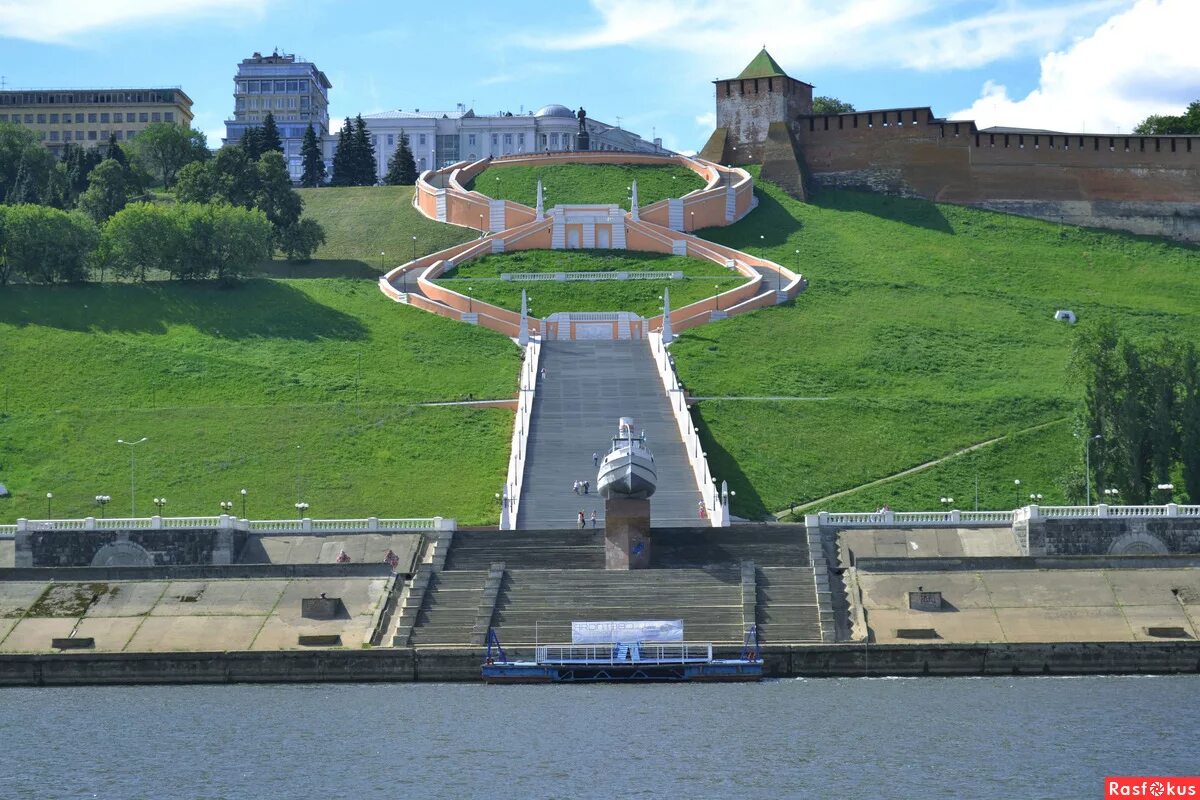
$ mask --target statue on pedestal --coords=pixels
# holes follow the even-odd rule
[[[590,136],[586,128],[586,124],[587,114],[585,109],[581,106],[577,112],[576,117],[578,121],[579,129],[577,139],[577,150],[584,151],[590,150]]]

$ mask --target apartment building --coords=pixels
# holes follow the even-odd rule
[[[192,99],[179,88],[162,88],[0,90],[0,123],[12,123],[30,129],[47,148],[58,152],[68,142],[90,147],[105,144],[112,135],[119,141],[127,141],[154,122],[171,122],[190,127],[193,118]]]

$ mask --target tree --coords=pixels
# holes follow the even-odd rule
[[[168,187],[172,186],[180,169],[187,164],[208,159],[209,155],[204,134],[175,123],[153,123],[136,135],[133,141],[133,152],[146,169]]]
[[[1084,378],[1084,417],[1085,443],[1098,434],[1102,439],[1093,441],[1092,452],[1097,457],[1092,460],[1094,486],[1102,486],[1106,464],[1114,463],[1117,456],[1117,400],[1121,385],[1121,369],[1117,354],[1119,336],[1114,323],[1106,320],[1097,325],[1082,328],[1075,342],[1072,357],[1072,369],[1075,374]]]
[[[855,108],[852,104],[842,101],[836,98],[825,96],[820,96],[813,99],[812,106],[812,113],[815,115],[828,115],[854,112]]]
[[[53,157],[38,142],[32,131],[20,126],[0,122],[0,203],[39,202],[45,179],[53,164]]]
[[[104,159],[110,159],[118,162],[123,167],[127,167],[129,162],[125,153],[121,147],[117,142],[115,134],[110,134],[107,146],[104,155]]]
[[[314,188],[319,186],[324,182],[326,175],[326,169],[320,147],[313,127],[311,123],[307,126],[303,139],[301,150],[303,161],[303,170],[300,183],[303,187]]]
[[[326,238],[323,229],[316,221],[309,218],[303,218],[281,231],[278,236],[278,246],[289,262],[307,262],[318,247],[326,242]]]
[[[372,186],[377,183],[376,160],[375,150],[361,114],[356,116],[353,138],[354,168],[355,181],[353,185]]]
[[[80,212],[67,212],[41,205],[24,204],[10,206],[4,209],[4,257],[9,274],[31,283],[52,283],[81,281],[86,278],[88,261],[96,246],[97,232],[94,223]]]
[[[262,128],[258,126],[254,126],[244,129],[240,140],[239,145],[251,161],[256,161],[264,150],[263,145]]]
[[[350,186],[355,185],[353,172],[354,164],[352,124],[348,116],[338,134],[338,139],[333,158],[333,172],[331,184],[335,186]]]
[[[293,225],[299,220],[303,207],[303,202],[292,186],[283,155],[279,152],[272,150],[263,155],[256,166],[257,174],[257,190],[254,197],[253,206],[263,211],[277,232]]]
[[[1180,448],[1183,481],[1190,503],[1200,503],[1200,360],[1194,343],[1188,342],[1181,358],[1181,399],[1179,412],[1180,426]]]
[[[261,151],[264,153],[273,150],[283,153],[284,151],[281,137],[272,112],[268,111],[261,129],[260,136]]]
[[[129,185],[125,168],[115,159],[106,159],[90,172],[88,189],[79,197],[79,207],[97,223],[102,223],[125,207],[128,199]]]
[[[10,264],[7,254],[6,223],[6,210],[4,206],[0,205],[0,287],[6,286],[10,276]]]
[[[1135,127],[1133,132],[1138,135],[1169,135],[1200,134],[1200,99],[1189,104],[1183,115],[1178,116],[1164,115],[1150,115]]]
[[[182,247],[182,232],[170,208],[146,203],[134,203],[113,215],[103,227],[100,242],[100,256],[115,275],[144,282],[149,274],[160,272],[177,273],[177,265]]]
[[[261,211],[235,207],[224,203],[199,204],[181,203],[174,208],[183,243],[180,249],[180,277],[215,277],[226,284],[247,273],[259,262],[270,257],[273,233],[271,225]]]
[[[417,178],[415,160],[406,134],[402,132],[397,148],[389,162],[389,168],[384,180],[386,185],[414,185]]]

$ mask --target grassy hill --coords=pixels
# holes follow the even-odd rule
[[[694,172],[679,166],[610,165],[568,165],[535,166],[503,165],[489,167],[477,176],[470,188],[497,199],[507,199],[533,207],[536,203],[536,183],[539,178],[543,181],[544,201],[547,208],[560,204],[610,203],[629,209],[631,181],[637,179],[639,205],[643,206],[670,197],[677,197],[703,187],[704,183]]]
[[[449,271],[442,281],[456,291],[516,311],[520,310],[522,287],[526,290],[530,308],[543,317],[555,312],[596,311],[631,311],[647,317],[661,313],[664,287],[669,289],[672,308],[678,308],[711,296],[716,289],[727,291],[743,283],[746,279],[714,263],[697,259],[663,254],[600,250],[575,250],[571,251],[523,251],[487,256],[461,265]],[[509,282],[501,279],[501,273],[526,272],[534,273],[580,271],[613,272],[625,271],[683,272],[683,279],[570,282],[543,281],[533,282]]]
[[[1067,421],[1076,409],[1080,390],[1069,381],[1067,362],[1075,328],[1053,319],[1055,309],[1072,308],[1085,326],[1107,316],[1136,337],[1200,336],[1200,255],[1196,248],[1147,238],[1069,227],[959,207],[852,192],[822,191],[811,204],[800,204],[769,183],[759,185],[759,208],[735,226],[701,232],[708,238],[797,267],[812,280],[809,290],[792,303],[687,332],[673,349],[682,378],[698,396],[813,398],[775,401],[724,399],[699,403],[716,472],[738,490],[736,512],[755,517],[874,481],[989,439],[1058,420],[1062,422],[949,461],[929,472],[819,504],[826,509],[865,509],[888,503],[895,508],[937,508],[940,496],[954,496],[959,507],[973,507],[977,471],[981,507],[1012,507],[1018,496],[1013,480],[1020,480],[1023,500],[1036,491],[1049,503],[1066,501],[1058,479],[1081,464],[1082,453]]]
[[[505,338],[388,301],[371,281],[317,280],[257,280],[227,291],[207,285],[169,284],[9,288],[0,293],[0,479],[15,495],[0,501],[0,520],[45,515],[45,492],[52,491],[55,515],[86,516],[96,493],[113,496],[110,514],[129,514],[130,454],[116,439],[150,438],[138,448],[138,512],[150,513],[152,496],[167,496],[169,514],[217,514],[220,502],[248,488],[250,513],[258,517],[292,516],[298,495],[311,504],[311,515],[457,516],[465,522],[495,520],[492,495],[503,479],[512,419],[510,411],[413,407],[419,402],[512,396],[520,351]]]

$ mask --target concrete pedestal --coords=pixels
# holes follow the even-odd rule
[[[624,570],[648,568],[650,561],[651,542],[650,531],[650,500],[608,499],[605,503],[605,568],[611,570]]]

